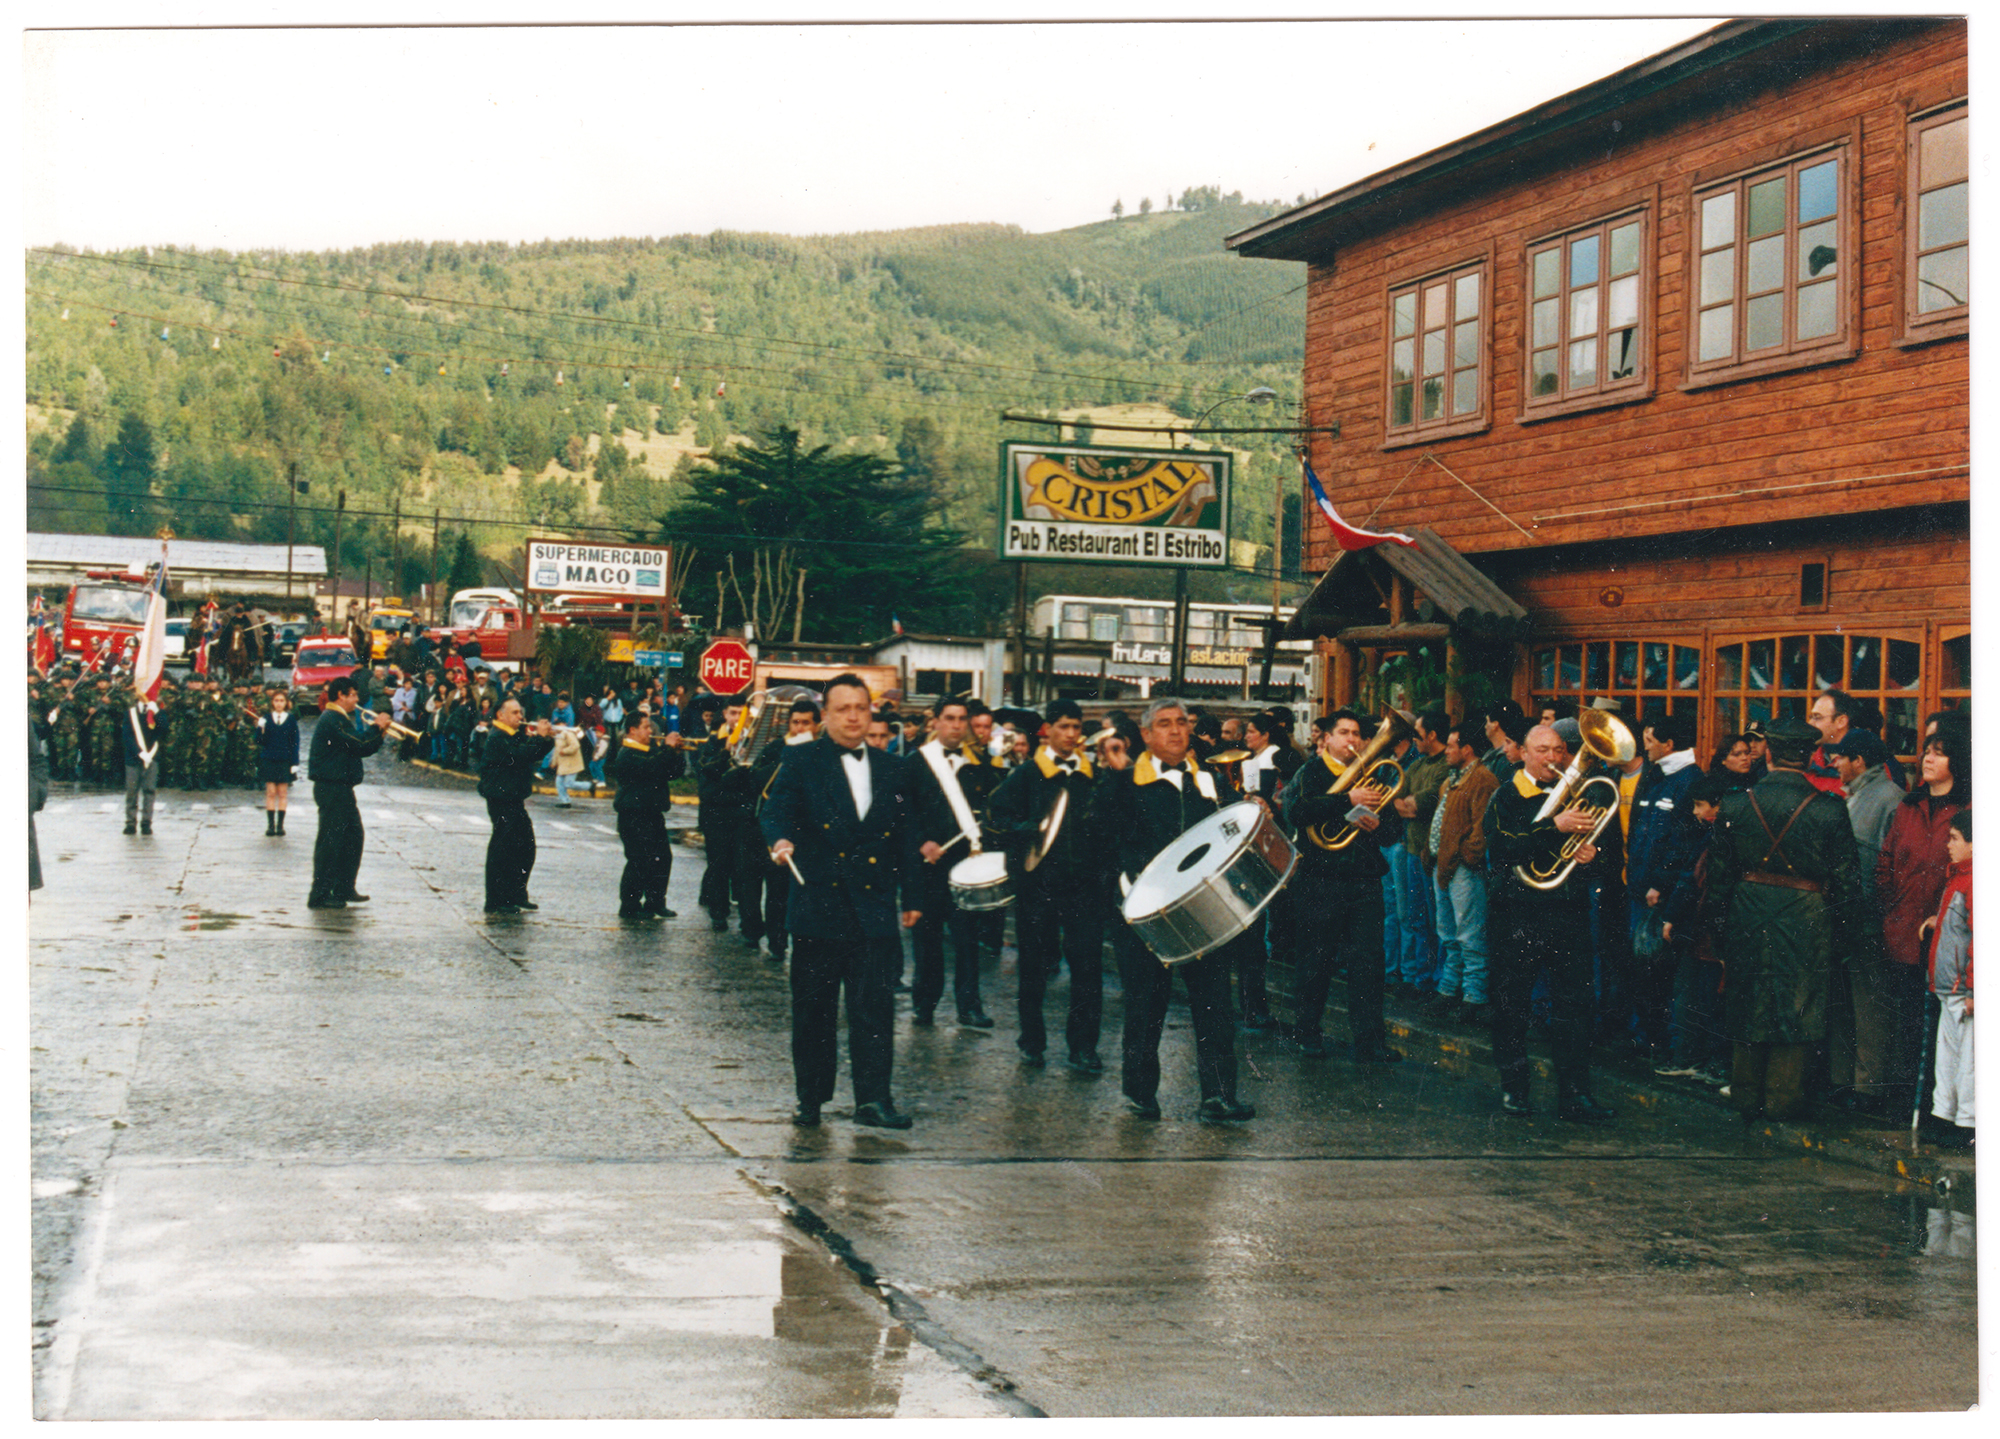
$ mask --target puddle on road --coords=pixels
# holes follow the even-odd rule
[[[240,922],[250,918],[244,914],[214,911],[198,908],[187,910],[183,929],[188,932],[225,930],[232,929]]]

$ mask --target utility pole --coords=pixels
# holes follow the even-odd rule
[[[298,488],[297,465],[295,461],[289,465],[288,476],[287,558],[286,598],[288,607],[294,594],[294,561],[296,498]]]
[[[333,621],[337,627],[341,617],[340,600],[342,524],[344,518],[345,492],[342,488],[337,494],[334,528],[333,555],[331,568],[332,590],[330,606]]]
[[[1176,568],[1176,586],[1173,615],[1172,659],[1170,669],[1169,692],[1175,698],[1181,697],[1185,679],[1189,614],[1189,571],[1184,565]]]
[[[1026,706],[1027,630],[1027,574],[1025,561],[1016,561],[1016,587],[1014,621],[1014,700],[1017,705]]]
[[[393,505],[391,565],[384,592],[400,591],[402,584],[400,542],[400,491],[396,497]]]
[[[439,568],[440,520],[441,510],[434,505],[432,558],[431,563],[431,622],[434,626],[440,622],[440,601],[439,597],[440,575]]]

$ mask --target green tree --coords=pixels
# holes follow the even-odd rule
[[[127,411],[122,417],[116,438],[103,454],[101,468],[111,532],[124,535],[144,535],[150,532],[154,515],[152,487],[157,468],[157,450],[151,427],[137,415]]]
[[[458,535],[451,559],[449,574],[445,586],[448,595],[464,589],[480,587],[484,582],[484,563],[469,533],[462,532]]]
[[[805,447],[797,430],[781,426],[767,443],[744,442],[690,473],[659,537],[667,542],[700,548],[700,572],[690,577],[692,594],[714,590],[716,570],[733,571],[747,591],[752,575],[783,551],[807,573],[801,637],[810,641],[852,640],[886,631],[893,613],[909,624],[931,623],[954,602],[948,577],[961,535],[937,523],[941,507],[935,494],[880,456]]]

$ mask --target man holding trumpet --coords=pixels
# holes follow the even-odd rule
[[[366,836],[353,790],[365,779],[363,760],[380,750],[391,719],[386,714],[372,714],[373,733],[364,735],[353,722],[360,703],[356,683],[350,675],[327,682],[323,711],[315,725],[308,759],[308,773],[318,814],[308,909],[338,909],[369,899],[355,889]]]
[[[478,792],[486,801],[492,828],[485,863],[485,913],[511,915],[539,908],[528,897],[527,886],[536,858],[535,834],[524,804],[533,789],[535,773],[543,757],[553,749],[553,726],[548,719],[526,722],[521,701],[511,696],[501,704],[485,743]]]

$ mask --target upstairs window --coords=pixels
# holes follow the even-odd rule
[[[1646,379],[1642,314],[1647,248],[1645,215],[1629,213],[1528,247],[1529,326],[1527,404],[1530,409],[1642,389]]]
[[[1814,356],[1816,352],[1840,350],[1848,340],[1849,209],[1845,151],[1839,148],[1811,154],[1698,192],[1695,197],[1697,260],[1694,368],[1697,372]]]
[[[1968,118],[1963,105],[1914,121],[1910,128],[1908,165],[1909,181],[1905,311],[1907,331],[1914,337],[1932,333],[1964,333],[1969,316],[1969,207]]]
[[[1386,430],[1389,442],[1469,431],[1485,425],[1487,277],[1483,261],[1398,287],[1390,291]]]

